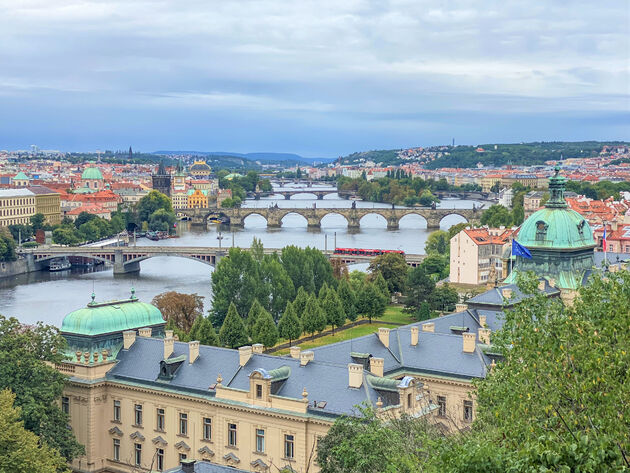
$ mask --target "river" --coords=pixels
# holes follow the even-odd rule
[[[154,296],[166,291],[196,293],[205,297],[205,309],[210,309],[212,295],[210,280],[212,268],[202,263],[182,258],[160,257],[142,261],[140,273],[113,276],[111,268],[101,266],[91,270],[76,268],[61,273],[38,272],[0,281],[0,314],[16,317],[25,324],[39,321],[60,326],[64,316],[71,311],[82,307],[89,302],[93,291],[97,301],[127,298],[133,286],[142,301],[150,302]],[[223,246],[249,246],[254,237],[259,238],[267,248],[279,248],[292,244],[303,247],[310,246],[323,248],[345,247],[400,249],[409,253],[424,253],[424,244],[429,234],[423,217],[412,215],[401,218],[399,230],[387,230],[385,218],[374,214],[365,216],[361,221],[361,230],[348,231],[345,218],[339,215],[328,215],[322,221],[322,229],[307,229],[306,220],[298,214],[289,214],[283,219],[281,228],[267,228],[265,220],[256,214],[245,219],[245,227],[232,232],[224,227],[221,231]],[[217,225],[209,225],[207,229],[191,226],[186,222],[179,222],[177,230],[178,238],[155,242],[140,238],[137,245],[210,246],[218,246],[219,229]],[[264,208],[275,204],[284,208],[311,208],[314,202],[319,207],[346,208],[351,206],[351,201],[341,199],[335,194],[325,196],[323,200],[316,200],[314,195],[302,194],[285,201],[283,196],[273,196],[257,200],[247,200],[242,206]],[[474,202],[479,207],[479,201],[461,200],[443,200],[438,206],[442,208],[471,208]],[[462,221],[462,217],[454,215],[443,218],[442,230]],[[357,201],[357,208],[387,208],[391,205]]]

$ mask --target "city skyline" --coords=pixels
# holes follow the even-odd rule
[[[365,1],[282,4],[274,1],[222,4],[155,2],[32,2],[0,5],[0,57],[5,66],[0,74],[0,149],[24,149],[34,142],[44,149],[78,150],[123,149],[130,145],[145,152],[161,149],[248,152],[292,152],[308,157],[334,157],[357,151],[457,143],[465,144],[568,140],[625,140],[630,122],[627,59],[629,52],[627,29],[628,11],[623,5],[596,6],[586,2],[569,9],[559,2],[523,7],[517,2],[490,2],[484,10],[474,9],[465,2],[452,2],[447,9],[437,2],[392,2],[381,5]]]

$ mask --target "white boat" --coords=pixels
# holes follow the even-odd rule
[[[62,258],[58,258],[54,259],[50,262],[49,269],[49,271],[53,272],[66,270],[71,268],[71,264],[66,256]]]

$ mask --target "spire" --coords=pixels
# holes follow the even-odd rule
[[[167,173],[164,165],[164,161],[162,160],[159,165],[157,173],[157,175],[166,175]]]
[[[555,168],[555,174],[549,180],[549,187],[550,197],[545,206],[548,208],[566,208],[567,204],[565,200],[564,195],[566,183],[566,178],[560,175],[559,176],[560,168],[561,167],[557,166]]]

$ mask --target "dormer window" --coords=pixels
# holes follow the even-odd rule
[[[537,222],[536,223],[536,241],[545,241],[548,228],[548,225],[543,221],[539,221]]]
[[[262,384],[256,384],[255,389],[256,393],[256,399],[262,399],[263,395],[263,388]]]

